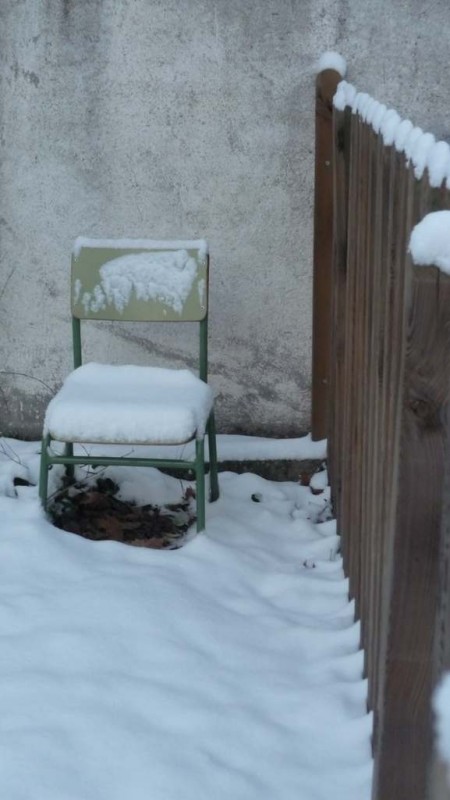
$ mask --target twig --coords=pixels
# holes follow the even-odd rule
[[[16,270],[17,269],[17,265],[15,265],[11,270],[4,283],[1,290],[0,291],[0,300],[2,300],[9,282],[12,276]]]
[[[8,459],[21,466],[24,466],[20,458],[10,445],[7,445],[4,437],[1,437],[0,444],[1,450]],[[7,447],[10,452],[9,454],[7,451]],[[14,455],[10,455],[11,452]]]
[[[40,379],[25,373],[13,371],[0,370],[0,375],[8,375],[25,377],[25,378],[36,381],[43,385],[49,392],[53,393],[54,389]]]
[[[6,393],[2,387],[0,385],[0,393],[2,397],[4,404],[7,410],[9,409],[9,404],[7,398]]]

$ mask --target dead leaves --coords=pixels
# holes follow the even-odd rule
[[[139,506],[123,501],[116,497],[119,488],[112,480],[99,478],[93,486],[73,486],[55,500],[49,511],[55,525],[61,529],[95,541],[112,540],[135,546],[159,549],[174,549],[181,546],[187,530],[195,520],[191,503],[193,490],[189,487],[179,504],[161,507],[153,505]]]

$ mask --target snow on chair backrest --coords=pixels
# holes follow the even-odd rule
[[[135,321],[201,321],[207,317],[208,291],[208,249],[204,240],[189,241],[117,240],[88,239],[80,237],[76,240],[72,256],[72,314],[75,318],[84,319]]]

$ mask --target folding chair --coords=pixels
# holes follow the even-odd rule
[[[197,531],[205,528],[205,472],[204,439],[208,434],[210,474],[210,502],[219,497],[216,439],[212,392],[207,383],[207,343],[209,258],[206,243],[202,241],[94,240],[79,238],[75,243],[72,259],[71,293],[74,369],[50,403],[45,416],[40,472],[39,493],[44,510],[47,504],[49,468],[54,464],[66,464],[66,472],[73,477],[75,465],[142,466],[196,470]],[[82,364],[81,320],[97,320],[161,322],[189,321],[199,323],[199,378],[187,370],[177,370],[146,366]],[[195,461],[172,458],[120,457],[105,455],[74,455],[74,444],[180,445],[195,440]],[[49,447],[54,440],[64,443],[64,452],[58,456]]]

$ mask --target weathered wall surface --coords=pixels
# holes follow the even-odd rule
[[[39,435],[42,413],[51,391],[71,368],[68,280],[71,244],[76,235],[209,239],[212,259],[210,351],[211,379],[218,396],[219,429],[287,436],[309,427],[314,64],[323,49],[338,49],[349,59],[349,79],[444,139],[450,134],[450,83],[446,76],[450,39],[450,7],[447,0],[242,0],[0,0],[1,120],[0,215],[0,432],[26,436]],[[176,327],[108,326],[91,328],[87,357],[146,363],[150,353],[160,363],[191,363],[197,339]]]

